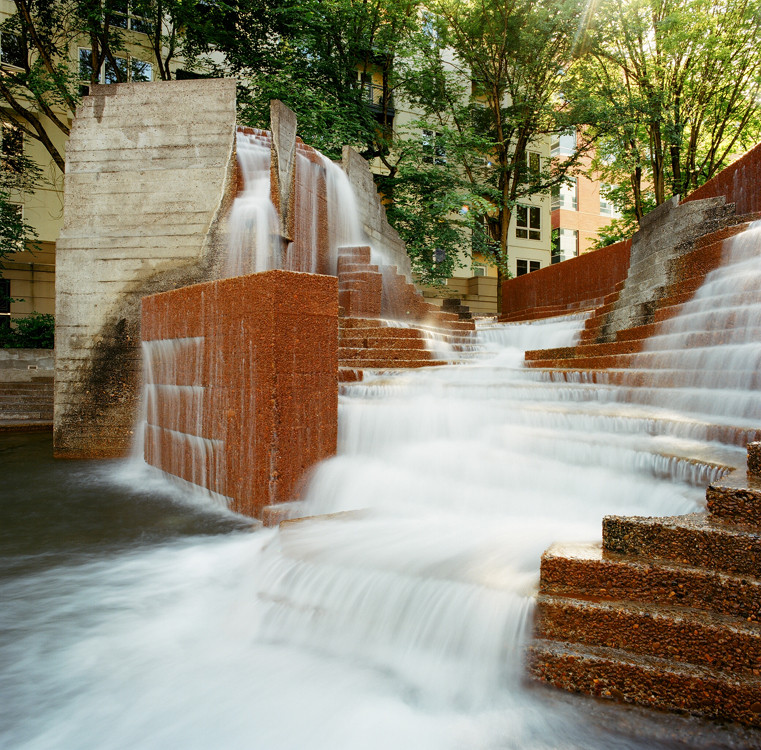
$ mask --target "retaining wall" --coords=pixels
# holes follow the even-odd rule
[[[737,215],[761,212],[761,191],[757,188],[761,181],[761,145],[760,143],[735,162],[726,168],[704,185],[686,197],[683,202],[687,202],[707,198],[725,196],[727,203],[735,203]]]
[[[582,309],[599,304],[599,300],[614,291],[615,286],[626,278],[630,256],[631,240],[626,240],[504,282],[502,296],[502,317],[517,317],[524,312],[529,313],[539,308],[555,308]]]
[[[281,271],[267,272],[200,284],[147,297],[143,300],[142,331],[150,367],[146,377],[147,421],[145,428],[145,461],[213,493],[235,511],[260,518],[264,507],[294,499],[298,484],[310,466],[335,453],[337,436],[338,301],[336,277]]]
[[[137,387],[141,370],[139,316],[141,296],[212,278],[209,265],[216,250],[213,229],[234,193],[235,83],[234,79],[161,82],[94,86],[77,111],[67,148],[64,223],[56,252],[56,369],[54,446],[57,457],[109,457],[128,453],[137,409]]]

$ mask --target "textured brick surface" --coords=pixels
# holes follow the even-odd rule
[[[725,196],[728,202],[736,203],[737,214],[745,214],[761,211],[761,192],[756,188],[761,182],[761,144],[759,144],[687,197],[684,202],[688,202],[711,197]]]
[[[502,296],[502,317],[510,319],[520,319],[515,316],[542,306],[566,306],[600,298],[614,291],[615,285],[625,279],[628,268],[631,241],[624,241],[577,257],[504,282]]]
[[[180,356],[175,382],[202,388],[203,413],[199,423],[181,403],[175,410],[160,404],[146,440],[146,461],[233,499],[233,510],[258,517],[264,506],[291,500],[301,478],[312,464],[335,453],[337,428],[337,282],[335,277],[279,271],[268,272],[191,286],[143,299],[143,337],[145,341],[203,339],[201,362],[196,354]],[[196,437],[204,439],[205,452],[192,449]],[[168,375],[159,369],[156,381],[165,383]]]

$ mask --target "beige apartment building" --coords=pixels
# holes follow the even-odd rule
[[[2,132],[2,148],[7,156],[20,151],[41,168],[41,178],[33,193],[12,195],[11,200],[18,205],[18,212],[38,234],[38,250],[15,253],[5,260],[0,280],[0,300],[0,325],[8,325],[9,320],[35,312],[53,314],[55,307],[55,244],[61,230],[63,218],[63,175],[45,148],[39,141],[24,135],[12,122],[13,110],[0,98],[0,128]],[[114,23],[124,36],[124,48],[115,54],[116,64],[128,81],[151,81],[157,78],[155,57],[147,34],[153,30],[149,20],[132,14],[128,1],[124,0],[122,13],[114,13]],[[71,70],[81,79],[80,94],[86,94],[92,71],[92,53],[85,38],[73,41],[68,52]],[[12,35],[0,35],[0,76],[19,70],[21,49]],[[64,154],[67,138],[61,130],[51,125],[47,130],[57,149]],[[96,76],[102,84],[114,82],[118,79],[110,65],[104,63]],[[0,22],[16,13],[16,6],[9,0],[0,0]],[[62,111],[56,111],[57,115],[70,127],[73,119]]]

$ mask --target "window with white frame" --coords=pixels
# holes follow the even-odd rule
[[[153,24],[149,19],[134,12],[134,5],[127,0],[113,0],[111,7],[110,24],[115,27],[134,31],[147,34],[153,34]]]
[[[559,261],[566,260],[570,258],[578,256],[578,230],[562,229],[559,230]]]
[[[600,185],[600,215],[615,218],[620,218],[621,214],[616,208],[612,201],[607,197],[613,189],[613,186],[604,183]]]
[[[573,154],[576,148],[576,131],[572,129],[567,131],[557,132],[552,135],[550,144],[551,152],[551,156],[569,156]]]
[[[142,82],[153,80],[151,63],[129,56],[114,56],[115,68],[109,60],[104,60],[96,77],[98,82],[107,84],[116,83],[119,79],[118,71],[123,81]],[[89,83],[92,79],[93,69],[93,59],[92,50],[87,48],[79,48],[79,77],[83,84]]]
[[[447,160],[445,146],[443,140],[443,134],[439,132],[423,129],[422,136],[423,162],[436,165],[445,165]]]
[[[572,210],[578,210],[578,182],[577,178],[565,178],[562,183],[552,188],[552,195],[551,210],[561,209]]]
[[[520,276],[532,272],[539,270],[541,267],[541,261],[521,259],[517,259],[516,264],[516,276]]]
[[[541,208],[534,206],[529,206],[518,204],[516,207],[516,237],[523,239],[537,240],[541,240]]]
[[[475,277],[485,277],[487,274],[487,270],[486,265],[479,263],[472,263],[472,275]]]

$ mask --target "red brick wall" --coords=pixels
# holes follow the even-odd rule
[[[688,201],[721,196],[726,196],[728,203],[732,202],[736,203],[736,214],[741,215],[761,211],[761,147],[761,143],[684,199]]]
[[[624,280],[628,271],[631,240],[626,240],[504,282],[502,289],[502,315],[507,316],[541,307],[566,307],[582,306],[586,302],[603,297],[613,292],[616,284]]]
[[[150,345],[154,381],[159,387],[149,386],[149,413],[145,444],[146,462],[231,499],[232,510],[257,517],[265,505],[291,500],[300,479],[311,465],[335,453],[337,433],[337,278],[284,271],[271,271],[191,286],[143,298],[142,335],[144,342],[166,341],[174,352],[174,363],[158,362],[159,344]]]

